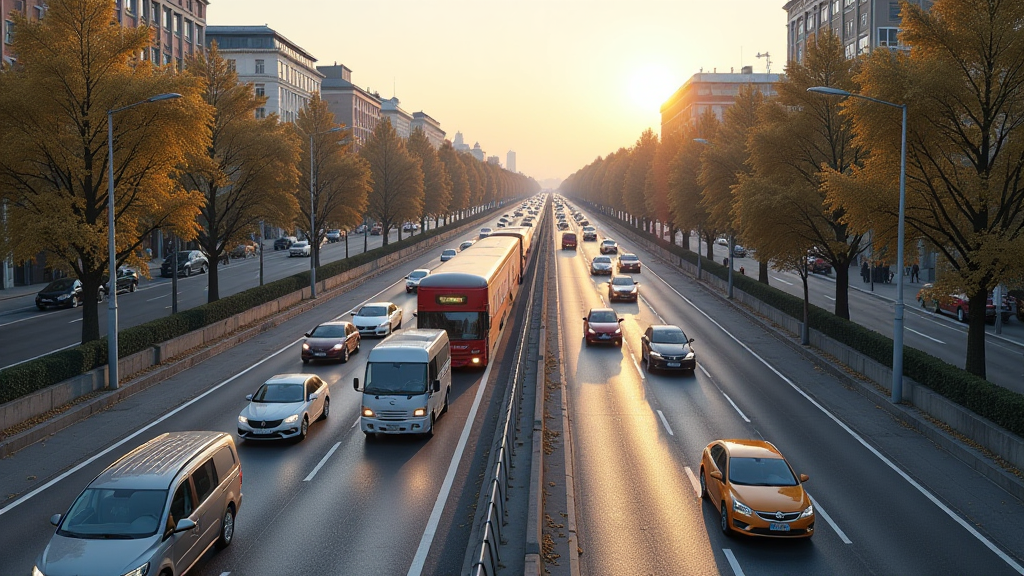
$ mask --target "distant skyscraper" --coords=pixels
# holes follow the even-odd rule
[[[511,150],[507,152],[506,159],[506,169],[514,173],[517,171],[516,166],[516,152]]]
[[[479,142],[476,142],[473,148],[470,152],[477,160],[483,162],[485,157],[484,152],[480,146]]]
[[[487,158],[488,165],[489,164],[495,165],[500,167],[501,166],[499,157],[495,155],[496,156],[491,156]]]
[[[461,132],[457,132],[454,139],[453,143],[453,147],[456,151],[463,152],[469,152],[470,148],[464,141],[464,138]]]

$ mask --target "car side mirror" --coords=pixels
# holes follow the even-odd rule
[[[809,476],[806,474],[801,474],[800,473],[799,478],[801,482],[806,482],[809,480]]]
[[[360,390],[359,385],[359,378],[357,377],[353,379],[353,386],[355,391],[359,391]]]
[[[638,281],[634,281],[634,285],[639,285],[639,282]]]
[[[59,526],[60,522],[62,518],[62,515],[58,513],[50,517],[50,523],[54,526]]]
[[[185,532],[196,528],[196,523],[192,520],[188,518],[184,518],[179,520],[174,528],[173,533]]]
[[[311,333],[309,332],[307,332],[303,335],[306,337],[310,337],[311,335]]]
[[[252,401],[254,395],[253,394],[249,394],[244,398],[248,401]]]
[[[307,400],[311,402],[315,400],[320,396],[316,393],[310,393]]]
[[[648,342],[649,340],[647,336],[645,335],[644,334],[641,338],[642,341],[644,342]]]
[[[617,321],[620,323],[621,323],[625,320],[623,318],[619,318]]]
[[[723,479],[722,473],[720,471],[716,470],[715,471],[711,471],[710,474],[711,477],[720,481]]]
[[[411,276],[406,276],[405,279],[409,279],[410,277]]]
[[[441,388],[441,382],[438,378],[433,381],[433,391],[436,392],[440,392]]]

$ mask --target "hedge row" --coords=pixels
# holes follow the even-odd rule
[[[904,347],[904,375],[1015,434],[1024,437],[1024,395],[999,386],[915,348]],[[892,368],[893,339],[838,316],[811,304],[808,321],[810,327],[884,365]],[[803,317],[803,299],[757,281],[753,278],[734,274],[734,287],[801,321]],[[658,245],[683,259],[695,264],[698,256],[693,252],[635,227],[633,233]],[[700,256],[704,272],[728,280],[728,268]],[[619,225],[630,226],[620,220]]]
[[[309,270],[256,287],[218,300],[118,332],[119,357],[123,358],[144,350],[154,345],[205,327],[309,286]],[[5,403],[82,374],[107,363],[107,340],[103,338],[73,348],[56,352],[0,371],[0,403]],[[351,257],[326,264],[317,268],[317,277],[321,280],[332,277],[473,221],[486,218],[503,207],[498,207],[465,219],[459,220]]]

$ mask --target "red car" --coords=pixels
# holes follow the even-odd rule
[[[303,363],[307,363],[311,360],[339,360],[343,362],[347,362],[351,354],[360,351],[361,337],[357,328],[351,322],[343,321],[323,322],[305,335],[307,339],[302,343],[301,356]]]
[[[576,234],[572,232],[563,232],[561,236],[561,249],[565,250],[566,249],[577,250],[577,241]]]
[[[617,264],[619,273],[630,272],[641,273],[641,261],[635,254],[629,253],[624,253],[619,256]]]
[[[622,332],[619,324],[624,320],[618,317],[615,311],[610,308],[592,308],[587,316],[583,318],[585,342],[588,347],[593,343],[612,343],[618,346],[622,346]]]
[[[921,306],[934,312],[944,312],[956,316],[959,321],[966,323],[969,319],[969,298],[964,294],[956,294],[941,296],[935,295],[931,284],[925,284],[918,294],[917,298]],[[987,322],[995,322],[996,316],[996,309],[993,299],[993,294],[989,293],[987,298],[985,316]],[[1009,298],[1004,296],[1001,307],[1002,322],[1008,322],[1013,309]]]

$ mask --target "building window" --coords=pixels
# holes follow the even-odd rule
[[[183,70],[183,59],[179,57],[180,58],[176,58],[175,64],[176,68],[179,72]]]
[[[227,67],[229,72],[235,72],[237,71],[236,66],[236,60],[234,59],[228,59],[226,60],[227,64]]]
[[[856,47],[854,43],[851,43],[845,46],[845,55],[847,59],[853,59],[856,55]]]
[[[846,37],[849,38],[853,36],[854,32],[854,21],[851,20],[846,22]]]
[[[264,97],[266,96],[265,85],[266,84],[255,84],[255,95],[259,97]]]
[[[867,54],[870,50],[869,35],[864,35],[859,38],[858,43],[858,54]]]
[[[828,5],[823,5],[820,10],[819,23],[826,23],[828,20]]]
[[[168,32],[172,31],[172,23],[173,21],[172,16],[172,12],[170,9],[164,8],[164,27]]]
[[[190,43],[192,42],[194,23],[190,20],[186,20],[184,29],[186,41]]]
[[[868,15],[869,14],[865,13],[861,15],[860,22],[860,28],[863,29],[867,27],[868,25]]]
[[[855,0],[844,0],[844,8],[849,8],[855,5]]]
[[[900,21],[900,7],[898,2],[889,2],[889,21]]]
[[[46,6],[41,5],[37,5],[34,7],[37,13],[36,16],[39,20],[43,19],[45,15],[46,10]]]
[[[265,118],[266,116],[266,110],[264,107],[260,107],[256,109],[255,114],[256,118],[261,119]]]
[[[9,44],[13,43],[13,37],[15,25],[13,21],[9,20],[6,20],[4,30],[4,43]]]
[[[179,14],[174,14],[174,35],[180,38],[182,31],[182,16]]]
[[[170,65],[172,62],[172,57],[170,53],[165,52],[163,55],[163,64],[166,65]]]
[[[255,59],[255,73],[261,75],[265,74],[265,59]]]
[[[878,28],[878,38],[877,45],[880,47],[899,47],[898,38],[898,28],[888,27]]]
[[[831,12],[833,16],[840,13],[840,0],[833,0],[832,3],[832,8]]]
[[[138,10],[137,4],[138,0],[127,0],[126,5],[125,3],[126,11],[130,14],[137,14],[137,8]]]
[[[203,27],[197,24],[196,27],[196,44],[200,46],[204,46],[204,31]]]

